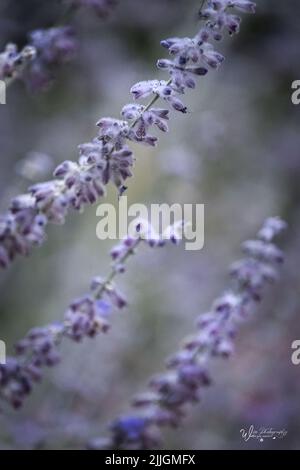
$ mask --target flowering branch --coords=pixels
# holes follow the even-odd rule
[[[132,174],[134,159],[132,150],[128,147],[127,142],[135,142],[154,147],[159,139],[148,132],[153,125],[163,132],[168,131],[169,110],[162,108],[152,107],[160,97],[176,110],[186,114],[187,109],[179,97],[184,93],[186,88],[195,88],[195,77],[206,75],[209,68],[216,69],[223,62],[224,57],[214,49],[211,40],[221,40],[223,33],[227,31],[231,35],[238,32],[241,18],[231,12],[234,8],[247,13],[254,13],[256,4],[247,0],[206,0],[206,8],[201,9],[200,18],[205,21],[198,33],[192,38],[169,38],[160,43],[169,50],[172,60],[162,59],[157,62],[158,68],[168,71],[171,77],[169,81],[161,80],[150,80],[137,83],[130,90],[135,100],[152,95],[151,101],[147,105],[135,104],[128,104],[123,107],[121,114],[123,119],[103,118],[98,121],[99,133],[92,141],[79,146],[80,156],[78,162],[66,161],[57,167],[54,173],[56,179],[32,186],[27,194],[19,196],[12,201],[10,211],[0,218],[0,266],[7,267],[18,254],[27,255],[34,246],[42,244],[46,238],[45,229],[48,223],[63,223],[69,209],[82,210],[86,204],[92,204],[105,194],[105,187],[111,180],[121,194],[126,189],[125,182]]]
[[[69,338],[77,343],[86,337],[92,338],[101,333],[106,333],[110,326],[109,316],[113,307],[121,309],[127,305],[127,301],[117,288],[113,282],[118,273],[124,273],[127,261],[134,253],[139,244],[143,242],[152,247],[160,247],[166,243],[167,238],[162,239],[157,237],[150,225],[142,229],[142,223],[139,223],[136,228],[137,232],[134,236],[127,236],[116,246],[111,250],[112,264],[111,271],[105,279],[96,277],[92,280],[89,293],[71,302],[65,313],[63,321],[45,326],[34,328],[20,341],[15,346],[17,357],[9,357],[4,365],[0,363],[0,399],[7,401],[15,408],[19,408],[23,403],[25,398],[31,391],[34,384],[42,379],[42,368],[56,365],[60,360],[60,355],[58,349],[64,338]],[[175,244],[178,240],[173,229],[169,229],[169,240]]]
[[[199,316],[196,323],[197,332],[183,341],[182,346],[175,354],[168,359],[166,364],[168,371],[152,378],[148,384],[149,391],[134,398],[132,406],[141,411],[120,418],[111,423],[111,437],[96,439],[90,442],[89,447],[93,449],[146,449],[157,447],[161,444],[160,428],[166,426],[177,427],[181,422],[187,408],[201,399],[203,389],[212,383],[208,367],[211,358],[220,357],[228,358],[233,353],[234,347],[233,342],[240,324],[250,316],[255,305],[261,298],[265,285],[276,280],[277,274],[276,264],[283,262],[283,254],[272,241],[287,225],[277,217],[267,219],[258,233],[255,240],[246,241],[242,246],[247,257],[231,265],[230,273],[234,281],[233,288],[227,291],[214,302],[210,311]]]
[[[30,89],[35,91],[47,89],[52,82],[53,74],[53,69],[72,60],[77,52],[78,44],[73,29],[68,26],[58,26],[47,29],[40,29],[32,31],[29,35],[29,43],[19,52],[15,44],[8,44],[0,55],[0,80],[4,80],[7,87],[17,79],[21,79],[28,85]],[[83,7],[93,10],[99,17],[104,18],[110,13],[112,7],[116,4],[115,0],[69,0],[66,10],[60,19],[60,23],[71,11]]]

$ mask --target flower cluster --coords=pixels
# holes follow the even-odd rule
[[[30,89],[36,91],[47,88],[50,85],[53,78],[53,70],[54,68],[72,60],[77,50],[77,41],[73,29],[67,25],[62,27],[55,27],[47,29],[41,29],[30,32],[29,43],[37,52],[35,60],[32,61],[26,69],[23,75],[23,78],[28,85]]]
[[[29,38],[29,43],[19,52],[15,44],[8,44],[5,49],[0,55],[0,79],[4,80],[8,83],[17,78],[24,80],[32,90],[39,90],[48,87],[52,79],[53,72],[53,68],[71,60],[74,56],[77,49],[77,42],[72,28],[68,27],[52,27],[54,28],[36,30],[30,33]]]
[[[194,38],[173,38],[162,41],[162,45],[169,50],[172,60],[160,59],[157,67],[166,69],[171,73],[170,81],[158,80],[150,80],[137,83],[130,89],[134,99],[146,98],[151,95],[152,99],[148,105],[126,104],[121,111],[123,120],[108,117],[100,119],[97,124],[100,133],[92,141],[79,146],[80,157],[78,162],[65,161],[53,172],[56,179],[33,186],[30,190],[30,196],[22,196],[18,199],[27,203],[20,208],[14,209],[0,219],[0,266],[5,267],[19,254],[28,254],[33,246],[42,243],[45,238],[45,227],[48,222],[63,223],[67,214],[70,209],[80,210],[87,204],[91,204],[105,194],[104,186],[111,180],[121,194],[126,189],[125,180],[132,175],[132,169],[134,161],[133,153],[128,146],[128,142],[135,142],[154,147],[159,139],[148,131],[155,125],[160,131],[167,132],[168,109],[153,106],[160,97],[176,110],[186,114],[187,109],[179,97],[184,93],[186,87],[191,88],[195,86],[194,77],[207,74],[208,67],[215,68],[223,61],[223,56],[214,50],[209,40],[221,34],[236,17],[230,13],[233,7],[248,12],[254,12],[254,3],[246,0],[234,1],[207,1],[207,8],[201,13],[206,22]],[[60,37],[59,30],[54,30],[56,39],[58,34],[58,51],[56,41],[52,44],[54,48],[46,56],[53,59],[69,56],[72,39]],[[35,33],[35,42],[37,49],[43,37],[39,32]],[[52,42],[52,33],[44,40]],[[70,34],[64,29],[64,34]]]
[[[63,322],[55,323],[39,328],[34,328],[20,341],[16,345],[16,357],[9,357],[6,364],[0,364],[0,399],[7,401],[15,408],[19,408],[26,397],[31,391],[34,384],[42,379],[42,368],[56,365],[60,361],[59,346],[64,338],[69,338],[77,343],[87,337],[92,338],[101,333],[106,333],[110,326],[110,316],[113,308],[122,309],[128,304],[126,299],[113,282],[116,275],[125,271],[125,264],[128,258],[135,253],[135,249],[142,242],[151,247],[158,247],[163,245],[167,242],[166,238],[162,241],[153,240],[153,232],[148,224],[148,230],[142,230],[139,223],[135,234],[126,236],[122,241],[111,250],[112,268],[108,276],[104,279],[96,277],[92,280],[89,293],[71,302],[64,315]],[[168,233],[173,233],[171,226]],[[171,236],[169,241],[174,242]]]
[[[167,49],[172,59],[159,59],[156,66],[160,69],[165,70],[170,74],[170,80],[167,82],[163,80],[150,80],[137,83],[130,89],[135,99],[144,98],[152,94],[161,98],[170,103],[175,110],[186,113],[187,109],[180,99],[180,95],[184,94],[186,88],[194,89],[196,86],[196,77],[202,76],[206,75],[209,69],[217,69],[224,60],[223,55],[216,51],[211,43],[212,39],[221,41],[223,32],[227,30],[231,34],[238,32],[241,19],[240,17],[231,13],[232,8],[236,8],[244,12],[255,13],[255,3],[245,0],[238,1],[220,0],[218,1],[207,1],[207,7],[200,11],[201,18],[205,20],[204,25],[193,38],[186,37],[182,38],[174,37],[161,41],[161,45]]]
[[[273,238],[281,233],[286,225],[280,218],[268,218],[254,241],[246,242],[243,247],[247,257],[232,266],[230,271],[234,281],[234,287],[227,291],[214,302],[210,311],[199,316],[196,322],[197,332],[184,340],[181,348],[166,361],[167,371],[152,378],[149,383],[149,391],[134,398],[132,405],[141,412],[122,417],[114,422],[111,427],[111,436],[106,439],[96,439],[90,443],[90,448],[129,449],[142,449],[156,447],[159,443],[159,429],[164,426],[178,426],[189,405],[200,402],[203,389],[209,386],[212,382],[208,368],[210,358],[221,357],[228,358],[234,350],[234,340],[240,323],[247,319],[251,313],[256,302],[260,300],[262,291],[266,284],[275,280],[277,276],[276,266],[283,261],[283,254],[272,242]]]
[[[40,91],[49,88],[53,80],[53,75],[54,69],[72,60],[76,54],[78,45],[74,30],[68,26],[60,26],[46,29],[40,29],[32,31],[29,35],[29,39],[28,44],[20,52],[15,44],[7,44],[4,51],[0,54],[0,80],[5,80],[7,84],[17,78],[23,80],[32,91]],[[70,0],[72,8],[84,7],[92,10],[101,18],[107,17],[116,4],[116,0]]]
[[[19,76],[22,72],[26,65],[35,59],[36,55],[36,50],[33,46],[29,45],[24,47],[21,51],[18,51],[17,46],[11,43],[6,45],[5,49],[0,55],[0,79],[8,82],[13,79]]]
[[[179,98],[176,97],[176,91],[172,85],[164,80],[147,80],[136,84],[132,87],[130,91],[134,98],[137,99],[144,98],[152,94],[170,103],[175,110],[185,113],[187,112],[187,108],[186,108]],[[159,61],[158,64],[159,65],[161,61]]]
[[[245,13],[255,13],[255,8],[256,6],[254,2],[247,0],[209,0],[207,8],[199,14],[208,21],[208,30],[216,40],[220,40],[222,37],[222,32],[227,30],[230,35],[238,33],[240,28],[241,18],[237,15],[230,13],[230,9],[234,8]]]

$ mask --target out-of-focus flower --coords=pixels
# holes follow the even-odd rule
[[[110,316],[113,308],[122,309],[127,306],[127,299],[120,292],[113,280],[120,273],[124,273],[126,261],[134,254],[137,247],[140,243],[144,243],[151,247],[163,246],[167,240],[166,236],[163,243],[153,243],[152,230],[141,232],[138,226],[136,233],[125,237],[111,250],[112,270],[104,280],[98,276],[92,279],[89,293],[72,301],[66,311],[62,322],[52,324],[39,328],[34,328],[20,341],[15,346],[17,358],[9,357],[6,364],[0,364],[0,398],[8,402],[15,408],[19,408],[26,397],[31,391],[34,384],[42,379],[43,368],[56,365],[61,359],[58,348],[63,339],[67,337],[77,343],[87,337],[92,338],[101,333],[106,333],[110,327]],[[30,196],[25,196],[15,201],[15,209],[24,209],[31,206]],[[0,246],[0,262],[3,266],[8,262],[5,252],[2,252]],[[37,241],[42,234],[35,232]],[[168,232],[172,233],[171,227]],[[173,242],[170,236],[169,241]]]
[[[16,78],[24,80],[32,90],[38,90],[47,88],[53,79],[53,68],[72,60],[77,50],[77,42],[72,27],[56,27],[45,29],[36,30],[30,33],[29,38],[29,43],[19,53],[15,44],[8,44],[5,49],[0,55],[0,79],[4,79],[8,82]]]
[[[23,71],[25,67],[35,59],[37,50],[31,45],[26,46],[19,52],[15,44],[7,44],[4,51],[0,55],[0,79],[8,81],[15,78],[21,76]]]
[[[33,182],[45,177],[50,173],[53,166],[53,159],[49,155],[39,152],[30,152],[21,160],[16,164],[16,173],[28,180]]]
[[[234,350],[234,341],[239,325],[251,314],[267,283],[273,282],[277,275],[276,265],[280,264],[283,259],[281,251],[277,248],[274,256],[275,245],[271,242],[287,226],[278,216],[266,220],[262,228],[258,233],[255,242],[259,244],[259,250],[255,247],[247,250],[248,258],[241,260],[230,269],[235,282],[233,287],[215,300],[210,311],[199,316],[196,323],[197,332],[184,340],[181,348],[167,360],[167,371],[153,377],[149,382],[149,391],[134,398],[132,404],[134,408],[138,408],[140,412],[117,419],[111,426],[110,442],[97,439],[90,442],[89,447],[98,450],[102,445],[110,449],[143,449],[156,446],[159,429],[165,426],[178,427],[189,405],[200,402],[203,389],[209,386],[212,382],[208,368],[210,359],[217,357],[227,358],[231,356]],[[153,435],[157,436],[155,442],[151,439]]]
[[[29,44],[19,51],[15,44],[7,44],[3,52],[0,53],[0,79],[4,80],[8,83],[12,80],[18,78],[25,81],[31,91],[38,91],[48,89],[53,81],[53,72],[56,67],[72,60],[77,52],[78,44],[75,34],[72,28],[68,26],[61,26],[45,29],[40,29],[32,31],[29,35]],[[70,5],[74,7],[83,7],[91,9],[101,18],[107,17],[116,4],[116,0],[70,0]]]
[[[57,27],[53,28],[36,30],[30,33],[29,41],[32,46],[37,52],[36,57],[24,71],[23,78],[30,88],[35,91],[47,88],[51,83],[53,79],[53,69],[73,59],[76,53],[78,45],[73,29],[67,26],[68,27]]]

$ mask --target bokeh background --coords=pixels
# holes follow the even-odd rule
[[[164,358],[175,350],[180,340],[193,329],[196,315],[207,310],[213,300],[229,283],[226,267],[240,255],[239,243],[253,235],[267,215],[280,215],[288,221],[289,229],[283,242],[287,257],[278,286],[270,290],[250,324],[244,325],[239,335],[234,359],[214,363],[215,383],[181,428],[166,434],[165,449],[195,449],[300,448],[300,368],[291,364],[291,343],[300,337],[300,288],[299,275],[300,253],[300,108],[291,104],[291,82],[300,78],[299,55],[300,38],[299,3],[292,0],[258,0],[258,14],[244,17],[240,34],[218,45],[227,58],[222,68],[199,81],[199,87],[186,97],[190,114],[173,113],[169,134],[161,136],[158,149],[137,148],[135,172],[127,193],[130,202],[205,203],[205,245],[202,251],[192,253],[176,247],[153,251],[144,247],[130,262],[127,274],[119,279],[119,284],[130,300],[129,308],[114,317],[110,334],[78,344],[64,342],[62,364],[47,372],[42,385],[37,387],[21,411],[2,410],[0,418],[0,449],[61,449],[82,448],[88,439],[105,431],[109,421],[125,411],[133,394],[143,390],[149,376],[163,369]],[[95,122],[102,116],[118,116],[120,108],[130,100],[129,89],[136,81],[159,77],[155,61],[166,54],[159,44],[161,38],[190,35],[197,31],[197,12],[200,2],[193,0],[120,0],[108,18],[103,21],[88,12],[75,13],[66,20],[78,31],[79,49],[76,58],[58,71],[54,85],[46,93],[30,93],[22,83],[15,82],[8,90],[6,105],[0,106],[1,164],[0,177],[0,207],[4,212],[11,197],[25,190],[31,182],[19,168],[32,151],[48,155],[41,179],[49,178],[55,165],[64,159],[77,159],[77,145],[95,136]],[[13,351],[13,344],[32,327],[61,319],[70,300],[86,292],[91,277],[108,272],[110,242],[96,239],[96,205],[79,214],[71,215],[64,226],[50,226],[48,243],[25,259],[20,259],[6,272],[0,272],[0,338],[6,341],[9,353]],[[8,42],[24,45],[28,31],[60,22],[62,2],[2,0],[0,8],[0,49]],[[252,425],[288,430],[285,439],[261,443],[241,440],[240,429]],[[117,193],[111,187],[106,200],[117,205]]]

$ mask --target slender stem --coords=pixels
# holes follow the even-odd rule
[[[155,94],[154,96],[148,103],[138,117],[134,120],[130,126],[130,129],[134,128],[138,121],[143,115],[143,114],[151,108],[159,98],[160,97],[159,94]],[[169,79],[167,83],[166,84],[167,86],[171,84],[172,83],[172,79]]]
[[[118,271],[115,266],[113,266],[110,272],[105,280],[102,284],[98,291],[94,295],[96,299],[99,299],[106,289],[116,276],[118,273]],[[128,258],[132,255],[134,254],[134,249],[138,246],[142,239],[141,238],[137,238],[135,242],[131,248],[127,251],[126,252],[120,260],[120,263],[125,263]]]
[[[206,1],[207,0],[202,0],[202,2],[199,10],[199,14],[203,13],[202,12],[202,10]]]
[[[118,271],[114,265],[113,265],[109,273],[106,278],[101,285],[98,291],[95,292],[93,296],[95,300],[101,298],[105,291],[109,286],[118,273]],[[63,328],[56,329],[55,324],[53,327],[51,333],[52,340],[54,344],[58,347],[62,343],[66,329],[68,326],[68,322],[65,320],[62,322]],[[135,253],[135,248],[141,243],[142,239],[141,237],[138,237],[133,244],[125,253],[120,259],[120,263],[125,263],[129,257]],[[31,354],[27,354],[29,355],[19,362],[20,367],[25,367],[30,364],[31,358]],[[0,386],[0,398],[6,399],[7,397]]]

